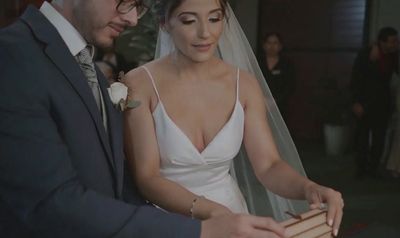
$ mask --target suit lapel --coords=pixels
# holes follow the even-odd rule
[[[113,155],[114,160],[115,168],[117,172],[117,178],[120,186],[118,186],[119,194],[122,192],[123,168],[124,159],[123,155],[119,153],[121,146],[123,143],[122,138],[124,137],[121,135],[122,131],[122,114],[116,109],[111,101],[107,88],[109,87],[109,84],[103,73],[96,66],[96,70],[101,91],[103,96],[105,107],[107,113],[108,125],[108,133],[111,144]]]
[[[107,155],[110,164],[115,171],[115,167],[110,145],[110,142],[102,122],[101,115],[97,107],[95,100],[89,87],[86,79],[75,59],[71,54],[61,37],[53,26],[38,10],[33,7],[29,7],[21,18],[29,25],[36,37],[46,45],[44,50],[45,52],[51,60],[70,83],[84,103],[93,120],[104,149]]]

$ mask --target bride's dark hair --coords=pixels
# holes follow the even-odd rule
[[[166,21],[175,9],[179,7],[185,0],[158,0],[157,3],[157,11],[160,23],[165,23]],[[222,11],[226,16],[227,0],[218,0],[222,9]]]

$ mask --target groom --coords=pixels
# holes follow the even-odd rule
[[[133,199],[125,203],[122,196],[124,163],[121,113],[114,108],[107,93],[107,81],[93,64],[91,57],[93,53],[92,45],[99,47],[110,47],[117,36],[127,27],[136,25],[138,18],[146,9],[139,0],[56,0],[51,3],[44,2],[40,10],[30,6],[20,19],[9,27],[0,30],[0,237],[72,237],[76,238],[129,237],[164,237],[168,238],[193,237],[229,237],[238,233],[258,235],[269,230],[282,235],[283,229],[270,219],[250,216],[224,215],[201,222],[171,213],[166,213],[143,202],[137,192],[132,191]]]

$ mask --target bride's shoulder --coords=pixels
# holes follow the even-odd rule
[[[248,71],[237,66],[229,63],[219,59],[219,63],[224,66],[223,67],[225,72],[230,75],[234,75],[239,78],[239,83],[241,90],[249,91],[254,90],[254,88],[260,87],[258,81],[254,75]]]
[[[258,97],[262,95],[260,84],[258,80],[253,74],[248,71],[247,70],[236,67],[235,69],[238,74],[239,80],[239,85],[241,98],[245,99],[246,102],[248,98]]]
[[[152,85],[151,84],[151,80],[155,80],[156,77],[152,75],[158,74],[159,71],[163,64],[162,65],[163,58],[162,58],[147,63],[131,70],[125,75],[125,79],[124,81],[125,83],[128,87],[138,89],[138,88],[142,89],[147,88]]]
[[[223,65],[226,70],[237,75],[238,74],[239,79],[240,77],[240,81],[248,82],[249,81],[257,81],[257,80],[252,73],[251,73],[246,70],[222,60],[219,60],[219,62]]]
[[[257,80],[253,74],[244,69],[237,67],[237,66],[226,63],[227,66],[231,72],[235,72],[233,73],[238,77],[241,88],[250,88],[258,87],[259,85]]]

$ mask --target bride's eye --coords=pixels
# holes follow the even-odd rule
[[[209,18],[209,20],[211,23],[215,23],[220,21],[223,19],[219,17],[214,17],[216,18]]]
[[[189,25],[195,22],[194,20],[183,20],[182,23],[186,25]]]
[[[218,12],[219,13],[216,13],[212,15],[209,17],[209,21],[212,23],[215,23],[220,21],[224,18],[223,17],[222,13]]]
[[[180,19],[181,23],[185,25],[189,25],[195,22],[195,18],[189,17],[181,17]]]

